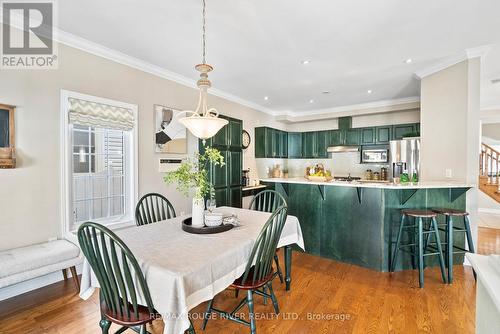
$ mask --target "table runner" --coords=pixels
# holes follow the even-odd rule
[[[237,278],[243,274],[253,246],[263,226],[271,214],[263,212],[227,207],[222,207],[215,210],[227,214],[236,214],[242,225],[220,234],[200,235],[187,233],[181,230],[182,221],[190,216],[183,216],[156,223],[116,231],[117,235],[125,242],[134,254],[143,272],[149,287],[154,305],[157,311],[162,314],[165,325],[164,334],[182,334],[189,326],[188,312],[202,302],[212,299],[215,295],[224,290]],[[278,247],[295,244],[304,250],[304,245],[301,228],[297,218],[289,215],[284,226]],[[80,297],[87,300],[99,285],[87,261],[83,265]]]

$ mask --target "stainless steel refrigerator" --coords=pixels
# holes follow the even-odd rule
[[[407,172],[411,180],[416,172],[417,177],[420,178],[420,137],[415,137],[413,138],[405,138],[401,140],[396,140],[390,141],[390,158],[392,177],[397,179],[403,172]]]

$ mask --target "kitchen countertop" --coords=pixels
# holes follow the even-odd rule
[[[350,187],[369,188],[392,189],[426,189],[449,188],[472,188],[478,185],[449,181],[433,181],[403,184],[385,183],[371,183],[368,181],[361,182],[355,181],[347,182],[349,181],[337,181],[333,180],[328,182],[309,181],[303,177],[294,177],[290,178],[264,178],[259,180],[262,182],[287,183],[301,184],[320,185]]]
[[[242,191],[252,190],[265,188],[268,186],[264,185],[258,185],[254,186],[246,186],[242,188]]]

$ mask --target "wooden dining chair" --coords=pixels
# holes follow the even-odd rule
[[[275,275],[272,266],[275,252],[287,215],[287,206],[282,206],[277,208],[265,224],[256,240],[246,267],[244,274],[233,282],[232,287],[239,290],[246,290],[247,294],[232,312],[223,311],[215,308],[214,303],[215,297],[209,302],[207,310],[204,316],[202,328],[204,330],[212,313],[220,314],[223,319],[228,319],[250,327],[251,334],[256,334],[256,323],[255,319],[253,295],[257,294],[267,298],[271,298],[276,314],[279,314],[279,308],[277,300],[272,287],[272,281]],[[245,320],[235,314],[246,304],[248,305],[249,315],[249,321]],[[265,292],[266,287],[269,293]]]
[[[137,226],[154,223],[160,221],[176,217],[175,209],[168,199],[162,195],[157,193],[148,193],[142,197],[138,202],[135,212],[135,217]]]
[[[121,333],[129,328],[141,334],[147,334],[146,324],[151,323],[156,319],[160,317],[159,313],[155,310],[147,283],[140,267],[134,255],[124,242],[115,234],[105,226],[92,222],[86,222],[78,228],[78,238],[80,246],[100,285],[100,300],[101,320],[99,324],[103,334],[107,334],[112,323],[122,326],[116,333]],[[188,333],[195,333],[192,323]],[[139,296],[142,296],[144,305],[139,304]]]
[[[267,212],[274,212],[278,208],[282,206],[287,206],[285,198],[278,192],[274,190],[264,190],[255,195],[250,204],[249,209],[258,211]],[[274,259],[276,266],[276,274],[279,278],[281,283],[285,282],[284,281],[283,276],[279,262],[279,258],[276,250],[276,253]]]

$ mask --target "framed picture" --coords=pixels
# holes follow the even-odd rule
[[[183,112],[180,110],[160,105],[154,105],[155,123],[155,147],[157,153],[182,154],[187,154],[187,130],[178,120],[178,115]]]
[[[15,168],[15,134],[14,117],[14,113],[15,107],[7,105],[0,104],[0,168]]]

